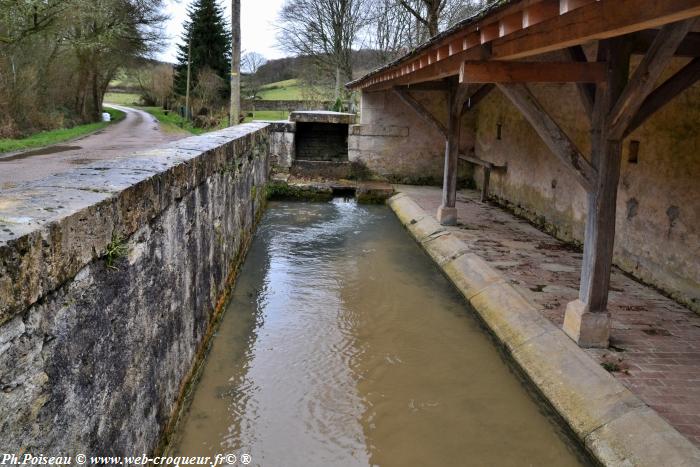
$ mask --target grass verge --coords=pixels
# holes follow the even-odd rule
[[[163,130],[168,133],[178,133],[187,132],[196,135],[202,134],[208,131],[216,130],[216,128],[209,130],[195,127],[184,119],[175,111],[167,111],[159,107],[137,107],[153,115],[158,120]],[[221,127],[225,126],[226,122],[222,122]]]
[[[289,115],[288,111],[254,111],[252,117],[246,117],[245,122],[250,122],[254,120],[287,120]]]
[[[97,131],[107,126],[111,123],[117,122],[125,118],[125,113],[115,109],[105,108],[105,112],[109,113],[111,117],[111,122],[99,122],[76,126],[71,128],[66,128],[40,132],[24,138],[14,139],[0,139],[0,153],[12,152],[27,149],[42,147],[74,139]]]

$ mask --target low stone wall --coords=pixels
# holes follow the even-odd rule
[[[291,112],[297,110],[302,110],[306,111],[311,110],[327,110],[333,106],[333,102],[329,101],[297,100],[244,100],[242,106],[244,111],[252,111],[253,109],[257,111],[284,111]]]
[[[135,455],[154,452],[171,422],[195,364],[203,350],[249,242],[257,218],[263,207],[269,164],[269,130],[264,123],[253,123],[179,142],[129,158],[90,165],[0,194],[0,434],[0,453]]]

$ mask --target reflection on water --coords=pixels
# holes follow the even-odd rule
[[[461,298],[385,207],[370,207],[339,201],[332,203],[272,203],[256,235],[188,411],[176,435],[173,455],[214,455],[218,453],[251,453],[252,465],[269,466],[549,466],[580,465],[580,460],[514,377]]]

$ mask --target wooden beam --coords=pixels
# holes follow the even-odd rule
[[[495,40],[491,43],[493,58],[501,60],[512,60],[549,52],[571,46],[584,44],[591,41],[619,36],[646,29],[658,27],[681,20],[700,16],[700,0],[600,0],[583,6],[567,13]]]
[[[410,107],[425,121],[432,126],[446,138],[448,134],[446,127],[430,112],[419,102],[405,89],[398,88],[394,88],[393,91],[399,98],[403,102]]]
[[[453,107],[450,108],[450,112],[453,112],[460,116],[462,116],[465,104],[473,93],[477,90],[473,86],[469,86],[465,84],[454,83],[456,90],[455,96],[452,103]]]
[[[443,80],[437,80],[435,81],[428,81],[420,83],[412,84],[401,86],[396,86],[396,88],[401,89],[405,89],[411,91],[440,91],[445,92],[449,90],[448,84]]]
[[[459,154],[459,159],[468,162],[484,167],[491,169],[498,168],[502,168],[506,166],[496,166],[492,163],[479,158],[474,156],[470,156],[463,154]]]
[[[687,65],[662,84],[646,98],[640,108],[630,122],[625,132],[625,136],[629,135],[645,122],[652,115],[685,90],[700,80],[700,58],[695,58]]]
[[[457,221],[456,198],[457,176],[459,149],[461,126],[461,109],[457,102],[462,93],[459,86],[455,83],[450,89],[448,101],[448,124],[445,149],[445,156],[442,201],[437,213],[437,220],[443,225],[454,225]]]
[[[577,83],[577,89],[580,100],[585,112],[588,117],[590,122],[592,118],[595,96],[595,86],[589,83]],[[570,61],[580,63],[587,63],[588,60],[582,46],[578,45],[563,49],[565,55]]]
[[[408,56],[394,67],[373,74],[349,84],[351,88],[373,90],[390,89],[393,85],[429,81],[459,74],[461,63],[467,60],[481,60],[490,57],[497,60],[515,60],[590,42],[596,40],[605,39],[659,27],[672,22],[700,16],[700,0],[599,0],[579,7],[562,15],[539,18],[537,23],[482,45],[469,42],[463,51],[414,71],[408,69],[399,79],[387,79],[392,71],[405,68],[417,56]],[[457,37],[470,37],[479,31],[458,30],[434,46],[448,44]],[[493,23],[500,13],[489,16],[474,27]],[[526,8],[535,7],[527,2],[523,2]],[[516,11],[507,9],[507,15]],[[425,51],[422,56],[427,56],[430,51]]]
[[[495,85],[491,83],[480,86],[466,101],[462,109],[462,114],[476,107],[495,87]]]
[[[600,82],[604,80],[606,75],[606,67],[604,63],[556,62],[514,62],[492,61],[465,61],[462,66],[460,72],[460,83],[585,83]]]
[[[579,299],[567,304],[564,322],[564,331],[581,346],[608,348],[611,322],[607,306],[615,236],[616,204],[621,162],[621,140],[609,140],[607,119],[610,110],[625,86],[629,72],[630,42],[623,37],[599,42],[599,58],[609,63],[608,82],[597,85],[595,105],[591,131],[591,161],[598,175],[592,189],[587,194],[588,209],[585,230],[583,258],[580,283]]]
[[[687,34],[685,38],[678,47],[675,54],[676,57],[688,57],[693,58],[700,57],[700,32],[692,32],[692,31]],[[659,31],[654,29],[648,29],[634,33],[634,45],[633,54],[646,54]]]
[[[673,57],[679,45],[695,21],[694,19],[687,19],[682,21],[664,26],[659,32],[644,58],[638,67],[611,111],[609,119],[609,138],[614,140],[622,138],[628,128],[630,123],[646,98],[652,90],[666,67]]]
[[[609,120],[610,110],[615,104],[628,84],[631,43],[621,38],[600,42],[600,52],[610,65],[608,82],[597,90],[591,142],[592,160],[598,174],[594,189],[588,193],[588,208],[584,242],[584,255],[582,267],[579,300],[584,303],[590,312],[606,312],[610,275],[614,245],[617,195],[620,171],[622,145],[620,140],[611,140],[609,133]]]
[[[482,203],[488,200],[488,196],[490,181],[491,169],[487,167],[483,167],[483,180],[481,193],[480,200]]]
[[[368,91],[385,90],[390,89],[395,86],[406,85],[411,85],[428,81],[432,81],[459,75],[459,71],[462,64],[465,60],[484,60],[489,58],[489,53],[490,47],[487,45],[473,48],[468,51],[457,54],[439,62],[428,65],[418,71],[406,74],[394,80],[379,83],[365,88]]]
[[[596,182],[597,176],[595,169],[583,156],[576,146],[545,110],[526,86],[522,84],[508,84],[498,83],[498,87],[522,113],[550,149],[565,165],[571,169],[578,182],[589,192]]]

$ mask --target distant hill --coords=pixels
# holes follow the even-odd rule
[[[288,57],[280,59],[271,60],[259,68],[258,73],[258,77],[263,84],[277,83],[283,81],[294,79],[298,79],[302,74],[302,70],[310,68],[314,61],[314,57],[304,56],[298,57]],[[376,50],[365,49],[353,52],[353,77],[357,78],[378,67],[383,64],[380,53]]]

